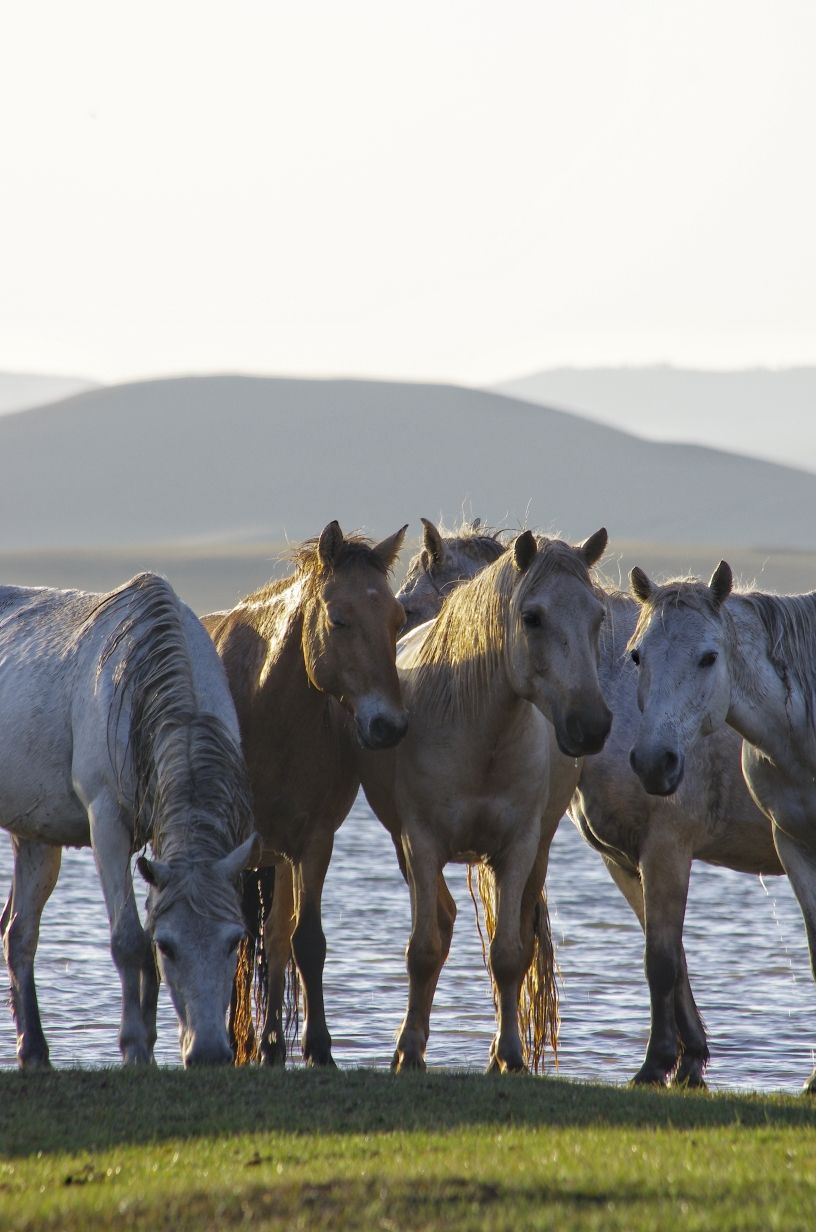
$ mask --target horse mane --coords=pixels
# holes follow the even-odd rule
[[[240,913],[236,888],[211,872],[212,864],[231,851],[251,832],[250,790],[242,752],[218,715],[202,712],[194,690],[190,649],[184,631],[180,601],[166,580],[145,572],[104,597],[89,614],[87,624],[109,614],[118,621],[99,658],[98,674],[114,655],[119,655],[113,674],[114,695],[109,716],[109,743],[113,742],[127,700],[130,706],[130,720],[124,765],[115,767],[121,785],[129,768],[134,784],[134,851],[149,841],[156,856],[178,862],[181,875],[154,897],[153,917],[183,895],[200,914],[230,917]]]
[[[471,579],[452,590],[418,651],[405,683],[409,708],[421,697],[424,711],[442,716],[468,715],[492,692],[498,671],[506,665],[509,628],[529,592],[551,573],[562,571],[593,587],[590,572],[581,553],[563,540],[537,536],[538,552],[525,573],[519,573],[511,553],[503,551],[496,560]]]
[[[346,534],[333,560],[328,563],[324,562],[318,550],[319,537],[314,537],[296,545],[282,558],[293,566],[292,570],[282,577],[271,579],[242,599],[233,611],[267,612],[275,627],[278,623],[277,614],[273,614],[270,602],[299,583],[301,588],[297,611],[336,573],[356,565],[371,567],[384,576],[390,576],[391,567],[375,549],[371,539],[357,533]],[[265,631],[266,620],[257,615],[252,622],[261,631]]]

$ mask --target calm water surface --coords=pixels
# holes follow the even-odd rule
[[[696,863],[692,879],[685,937],[692,983],[709,1031],[712,1059],[707,1076],[712,1087],[798,1090],[812,1068],[816,1029],[816,992],[811,979],[801,916],[786,878],[761,880]],[[639,927],[600,861],[565,819],[554,841],[547,890],[562,979],[561,1075],[623,1084],[640,1066],[648,1035],[648,996],[642,972],[642,938]],[[338,835],[324,897],[324,923],[329,949],[326,968],[326,1001],[336,1060],[342,1066],[388,1066],[405,1004],[406,982],[403,953],[410,925],[408,893],[398,871],[390,840],[361,797]],[[118,1063],[119,982],[109,954],[108,927],[92,857],[89,851],[65,851],[60,881],[45,911],[36,968],[45,1030],[56,1066]],[[430,1066],[484,1068],[493,1028],[492,1000],[462,866],[451,866],[446,876],[460,908],[452,948],[436,994],[427,1058]],[[161,989],[156,1057],[161,1064],[179,1064],[175,1017],[165,989]],[[15,1037],[9,1011],[0,1020],[0,1066],[15,1065]],[[0,887],[10,885],[11,859],[9,842],[0,835]]]

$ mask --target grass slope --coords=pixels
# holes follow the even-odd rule
[[[685,1229],[809,1229],[816,1225],[816,1102],[792,1098],[627,1090],[539,1079],[498,1079],[445,1073],[400,1077],[366,1071],[276,1073],[248,1070],[211,1073],[94,1071],[0,1076],[0,1228],[95,1232],[110,1227],[149,1229],[219,1228],[392,1229],[653,1229],[679,1224]]]

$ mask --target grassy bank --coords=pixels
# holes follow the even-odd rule
[[[812,1229],[816,1222],[816,1101],[794,1098],[637,1091],[537,1079],[500,1079],[450,1074],[400,1077],[364,1071],[334,1073],[233,1071],[212,1073],[94,1071],[36,1075],[0,1074],[0,1228],[96,1232],[111,1227],[150,1229],[220,1228],[393,1229],[643,1229],[666,1228]]]

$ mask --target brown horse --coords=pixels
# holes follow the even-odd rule
[[[224,664],[236,707],[251,783],[257,827],[263,841],[262,867],[275,866],[274,892],[263,930],[266,963],[265,1014],[257,1052],[264,1063],[283,1062],[286,1052],[283,1013],[286,968],[293,955],[304,993],[303,1056],[311,1064],[332,1064],[331,1041],[325,1018],[322,981],[326,944],[321,922],[321,895],[337,829],[348,814],[359,788],[358,744],[372,750],[389,748],[401,739],[407,727],[395,664],[396,641],[404,615],[388,584],[388,574],[401,547],[406,527],[376,545],[358,536],[345,536],[335,520],[316,539],[305,542],[294,554],[294,573],[269,583],[227,612],[203,617]],[[238,1055],[245,1059],[252,1048],[250,1015],[235,1015]]]

